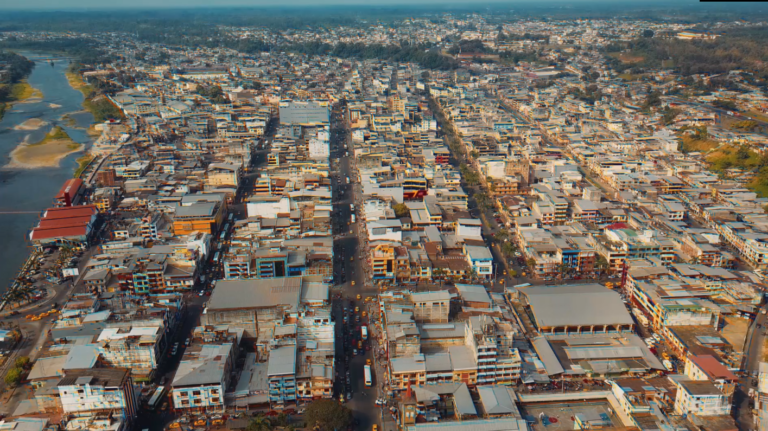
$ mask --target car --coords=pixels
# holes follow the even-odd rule
[[[356,306],[355,309],[355,313],[359,313],[359,311],[360,311],[358,306]]]
[[[360,300],[362,297],[359,293],[356,297],[357,300]]]
[[[190,338],[186,338],[185,342],[185,346],[189,346],[190,342]]]
[[[367,313],[364,309],[362,312],[362,316],[364,317],[368,314]]]
[[[378,426],[377,424],[373,424],[372,427],[372,431],[378,431]]]
[[[366,360],[366,365],[369,365],[370,367],[371,363],[371,359],[369,358],[367,359]]]
[[[353,279],[351,282],[351,286],[355,286],[356,283]]]
[[[358,353],[357,349],[353,349],[353,354],[355,357]]]

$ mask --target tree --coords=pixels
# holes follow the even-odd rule
[[[269,431],[273,429],[272,423],[271,423],[270,419],[262,415],[260,415],[253,418],[249,423],[245,431]]]
[[[536,266],[536,259],[532,258],[530,258],[526,260],[526,264],[532,271]]]
[[[393,210],[394,210],[397,217],[400,218],[409,217],[410,215],[410,210],[406,204],[402,203],[398,203],[393,206]]]
[[[30,363],[30,358],[26,356],[22,356],[22,357],[17,358],[15,362],[15,367],[17,368],[24,369],[28,367]]]
[[[504,229],[502,229],[494,234],[494,239],[498,242],[502,242],[506,241],[509,237],[510,235],[508,231]]]
[[[642,32],[642,37],[647,38],[653,38],[655,33],[654,32],[653,30],[647,29]]]
[[[609,267],[609,263],[606,258],[602,255],[598,254],[595,266],[598,270],[601,276]]]
[[[351,411],[336,400],[332,399],[320,399],[312,402],[306,408],[304,417],[309,428],[317,426],[327,431],[347,429],[352,424],[352,416]]]
[[[502,253],[509,257],[513,255],[517,252],[517,248],[514,243],[508,241],[508,242],[503,243],[501,247]]]
[[[4,380],[7,385],[11,387],[16,387],[21,381],[22,370],[14,367],[9,370],[6,375]]]

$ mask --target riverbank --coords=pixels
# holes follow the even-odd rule
[[[22,142],[10,154],[11,161],[6,167],[11,168],[32,169],[52,167],[58,167],[61,160],[69,155],[83,150],[85,146],[81,144],[74,142],[64,130],[60,127],[56,126],[39,142],[33,143]]]
[[[87,98],[90,96],[93,91],[93,87],[87,84],[79,73],[70,71],[66,71],[65,75],[71,87],[79,91]]]
[[[85,82],[82,76],[77,72],[71,71],[67,71],[65,75],[71,87],[81,92],[85,97],[82,103],[83,108],[94,116],[94,120],[99,123],[103,122],[109,119],[123,119],[124,116],[121,110],[111,102],[108,98],[103,95],[96,93],[94,88]]]
[[[9,111],[16,103],[36,103],[42,101],[43,93],[39,90],[31,86],[26,79],[14,84],[4,84],[0,85],[0,88],[10,85],[11,87],[6,100],[4,102],[0,102],[0,120],[2,120],[5,113]]]

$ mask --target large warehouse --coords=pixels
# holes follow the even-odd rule
[[[634,322],[621,299],[619,294],[596,283],[587,284],[531,287],[520,291],[527,299],[534,322],[539,332],[545,336],[563,334],[592,334],[630,332],[634,331]]]
[[[66,245],[83,246],[87,244],[99,212],[95,205],[84,205],[82,206],[72,206],[56,208],[50,208],[44,211],[37,227],[33,228],[29,234],[30,241],[37,247],[43,247],[49,245]]]

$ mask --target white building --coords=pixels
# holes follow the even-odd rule
[[[730,415],[731,405],[726,397],[721,390],[716,387],[711,381],[677,380],[678,389],[675,401],[675,412],[681,415],[713,416],[724,415]]]
[[[129,422],[136,417],[138,410],[138,394],[134,391],[133,382],[128,369],[120,368],[93,368],[89,369],[75,369],[67,370],[64,378],[58,383],[57,388],[63,412],[75,416],[90,416],[100,413],[109,412],[118,417]]]
[[[232,342],[231,343],[213,344],[191,345],[187,349],[172,382],[172,396],[175,409],[196,409],[202,411],[224,411],[224,399],[234,359],[234,350]]]
[[[290,198],[286,197],[279,198],[275,197],[256,197],[249,200],[246,205],[247,213],[249,218],[259,216],[263,218],[277,218],[279,214],[286,214],[290,213],[291,207],[291,202]]]
[[[387,241],[402,242],[402,222],[398,219],[394,219],[390,220],[377,220],[369,221],[366,225],[368,232],[368,237],[370,242],[385,240]]]

